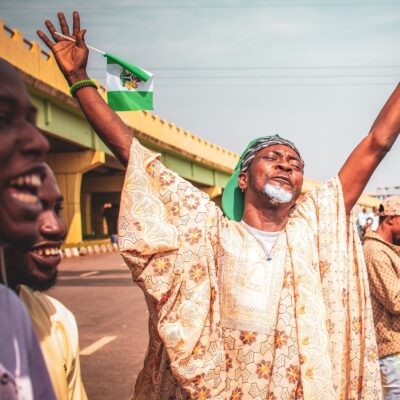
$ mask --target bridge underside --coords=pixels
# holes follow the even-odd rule
[[[79,110],[74,100],[25,74],[23,75],[33,102],[38,110],[38,126],[48,139],[50,144],[50,151],[46,160],[53,170],[65,200],[63,216],[69,228],[66,243],[78,243],[89,238],[99,238],[116,233],[120,194],[123,186],[124,168],[98,137]],[[230,175],[229,171],[222,171],[183,156],[176,150],[153,141],[139,131],[135,131],[136,135],[145,146],[161,154],[161,160],[167,167],[176,172],[210,195],[213,200],[219,203],[222,191]]]

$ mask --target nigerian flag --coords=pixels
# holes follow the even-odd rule
[[[109,106],[115,111],[153,110],[153,74],[141,68],[127,62],[109,53],[103,54],[107,59],[107,98]]]

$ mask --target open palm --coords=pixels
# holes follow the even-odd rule
[[[54,25],[48,20],[45,21],[46,26],[55,42],[53,42],[41,31],[36,32],[43,41],[52,51],[59,67],[63,73],[67,80],[73,75],[86,70],[88,55],[88,49],[84,40],[84,35],[86,30],[80,30],[80,18],[78,12],[74,11],[73,16],[73,34],[70,36],[69,28],[63,13],[59,12],[58,17],[62,34],[75,40],[75,43],[62,38],[56,32]]]

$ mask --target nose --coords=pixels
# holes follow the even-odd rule
[[[60,241],[64,240],[67,232],[66,226],[60,217],[56,214],[54,210],[47,210],[43,211],[39,218],[39,227],[40,233],[43,238],[50,240],[55,240]]]
[[[282,160],[276,164],[276,169],[289,173],[292,172],[292,166],[287,162]]]
[[[24,155],[28,155],[33,157],[39,161],[43,161],[46,153],[49,149],[49,144],[47,140],[43,134],[33,125],[27,123],[27,125],[24,129],[24,133],[21,142],[21,151]]]

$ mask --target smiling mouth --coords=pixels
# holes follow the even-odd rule
[[[31,251],[32,253],[37,255],[41,257],[47,257],[56,256],[60,255],[61,251],[59,246],[43,246],[39,248],[33,248]]]
[[[8,186],[9,191],[12,198],[20,202],[30,205],[34,205],[39,203],[40,201],[37,195],[38,190],[41,186],[42,180],[41,174],[36,172],[28,172],[30,173],[23,174],[9,181]]]
[[[52,272],[58,265],[61,261],[61,243],[53,242],[49,242],[38,245],[32,248],[30,252],[31,256],[35,261],[41,271],[45,273]]]
[[[44,241],[44,240],[37,244],[31,248],[31,253],[44,258],[49,257],[55,256],[59,256],[61,253],[61,248],[62,242],[55,240],[48,240]]]

